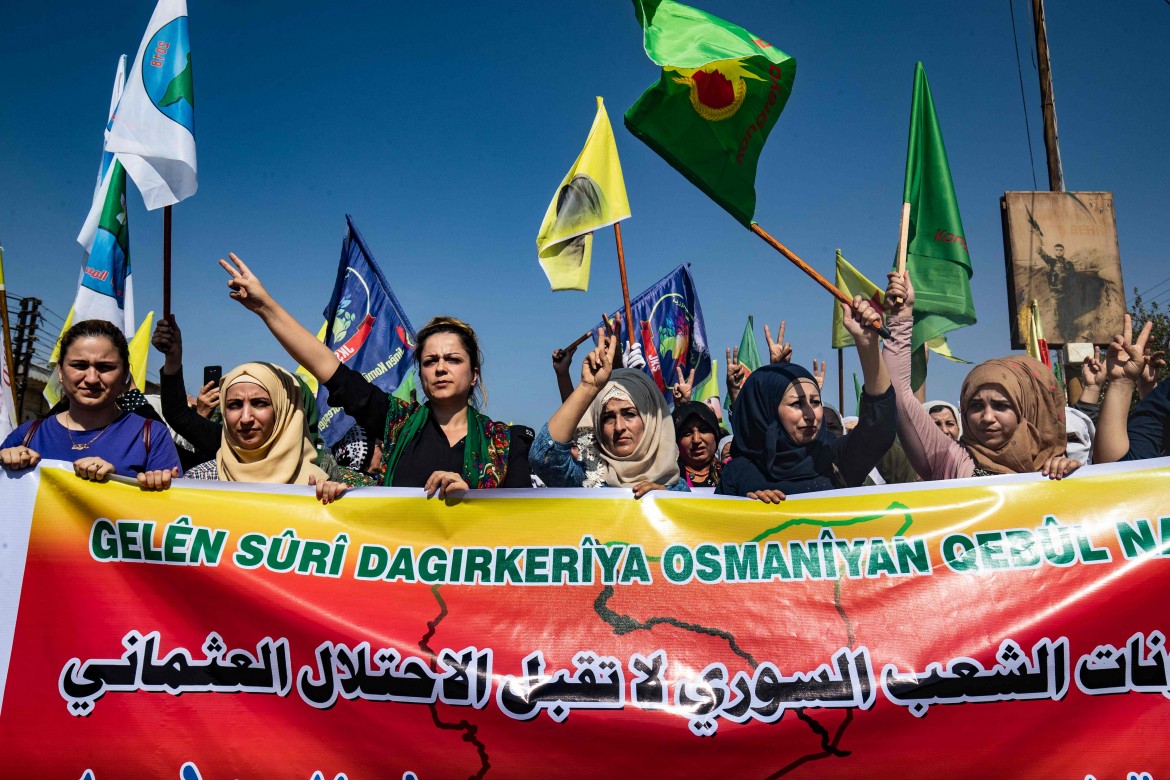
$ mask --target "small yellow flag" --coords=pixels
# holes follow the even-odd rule
[[[66,317],[60,333],[55,342],[49,361],[49,377],[42,392],[43,397],[47,400],[51,407],[56,405],[60,401],[62,394],[58,373],[55,368],[60,358],[60,345],[62,336],[69,330],[73,323],[75,312],[75,308],[71,307]]]
[[[146,392],[146,382],[147,366],[154,313],[152,310],[144,318],[129,345],[131,375],[133,379],[134,386],[142,392]]]
[[[884,292],[856,269],[844,258],[838,248],[836,255],[836,287],[852,299],[855,295],[861,295],[879,307],[884,306]],[[854,339],[844,327],[842,306],[834,299],[832,326],[832,348],[839,349],[854,345]]]
[[[612,128],[601,97],[597,97],[597,113],[584,148],[558,187],[544,218],[536,240],[539,260],[553,290],[588,290],[593,232],[631,216]]]
[[[319,382],[307,369],[300,365],[298,365],[295,372],[306,384],[315,396],[318,391]],[[329,322],[323,323],[316,336],[317,340],[326,343],[326,334]]]

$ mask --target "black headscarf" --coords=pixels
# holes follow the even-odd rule
[[[806,445],[797,445],[784,430],[779,420],[777,411],[784,394],[793,382],[804,379],[815,382],[813,375],[805,368],[792,364],[774,364],[761,367],[750,374],[735,403],[733,417],[732,460],[724,467],[719,493],[742,496],[754,490],[773,489],[789,494],[803,493],[834,488],[833,465],[841,442],[824,428],[823,421],[814,441]]]

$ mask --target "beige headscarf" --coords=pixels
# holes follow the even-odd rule
[[[1027,356],[1017,355],[987,361],[979,365],[968,374],[961,389],[960,405],[964,419],[974,395],[985,385],[997,385],[1002,388],[1018,414],[1019,423],[1011,439],[996,451],[977,443],[971,434],[970,426],[964,426],[961,442],[967,449],[977,467],[996,474],[1025,473],[1038,471],[1051,456],[1065,452],[1066,445],[1065,416],[1065,399],[1051,370],[1039,361]]]
[[[328,479],[327,474],[316,465],[317,452],[310,439],[299,382],[283,368],[266,363],[245,363],[233,369],[223,378],[220,410],[225,422],[216,459],[219,480],[276,484],[308,484],[310,475],[315,476],[318,482]],[[264,388],[270,397],[274,416],[274,427],[268,439],[255,449],[243,449],[234,439],[226,420],[226,406],[229,387],[242,382],[251,382]]]
[[[648,481],[667,486],[673,485],[681,478],[677,463],[679,455],[672,418],[661,393],[651,379],[640,370],[619,368],[613,371],[610,380],[592,403],[588,417],[596,434],[596,447],[605,462],[605,483],[610,486],[631,487],[641,482]],[[601,415],[606,402],[615,398],[632,402],[638,410],[644,425],[643,436],[632,454],[618,457],[607,446],[602,435]]]

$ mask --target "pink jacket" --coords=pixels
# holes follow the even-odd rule
[[[886,319],[893,338],[885,343],[884,357],[897,398],[898,437],[910,463],[923,480],[939,480],[974,477],[975,464],[964,447],[947,436],[939,429],[915,396],[911,387],[911,341],[913,318],[909,316],[899,316]]]

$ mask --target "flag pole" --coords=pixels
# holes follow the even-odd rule
[[[750,227],[751,231],[757,235],[776,250],[783,255],[840,301],[851,306],[853,301],[819,273],[763,229],[757,223],[753,222]],[[890,339],[892,335],[882,323],[881,317],[877,317],[870,324],[883,338]]]
[[[169,318],[171,311],[171,247],[172,225],[172,205],[164,206],[163,257],[163,318]]]
[[[844,410],[844,382],[843,378],[844,374],[843,352],[843,348],[836,348],[837,355],[838,371],[839,399],[838,410]]]
[[[896,269],[900,274],[905,272],[906,268],[908,248],[908,241],[909,221],[911,204],[908,202],[903,202],[902,207],[899,236],[899,241],[897,250]],[[899,305],[903,302],[898,295],[892,303]]]
[[[587,331],[564,349],[565,353],[573,350],[595,334]]]
[[[632,310],[629,293],[627,276],[621,232],[619,222],[615,222],[613,226],[615,234],[616,245],[626,318],[627,326],[627,336],[628,346],[633,347],[633,324]]]

